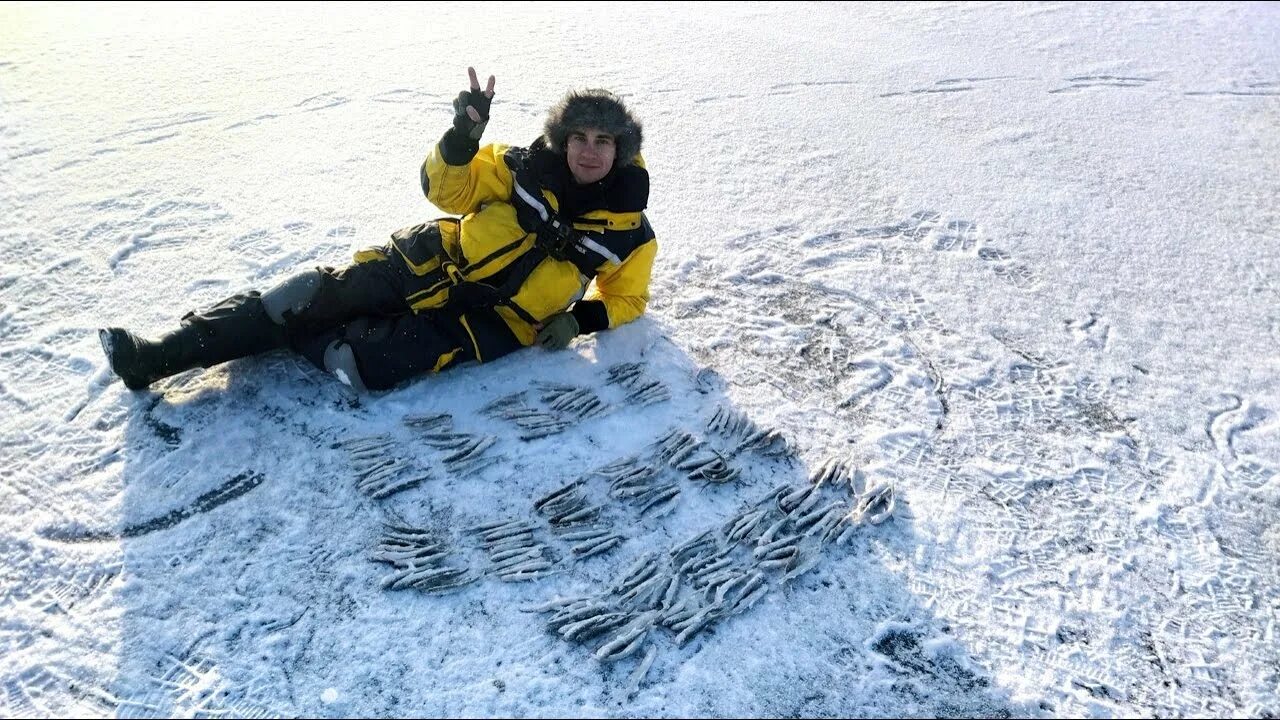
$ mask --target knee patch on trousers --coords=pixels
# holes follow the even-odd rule
[[[349,344],[341,340],[337,340],[328,345],[325,350],[323,360],[325,370],[334,374],[342,382],[359,392],[369,392],[363,380],[353,350]]]
[[[311,270],[294,276],[282,282],[261,295],[261,301],[269,317],[277,324],[285,325],[285,313],[297,315],[309,306],[318,291],[322,278],[319,270]]]

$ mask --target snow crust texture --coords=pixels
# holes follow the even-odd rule
[[[952,4],[511,6],[56,6],[0,5],[0,621],[0,716],[27,716],[1047,716],[1275,716],[1280,713],[1280,251],[1280,14],[1273,5]],[[498,80],[486,141],[526,144],[540,133],[544,111],[569,88],[610,87],[643,120],[659,251],[648,311],[640,320],[549,353],[535,348],[364,397],[285,352],[184,373],[133,394],[109,373],[95,331],[108,324],[158,336],[190,311],[318,265],[340,266],[396,229],[439,215],[421,196],[417,166],[448,124],[469,64]]]

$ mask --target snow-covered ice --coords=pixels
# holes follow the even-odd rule
[[[1280,12],[1275,4],[656,4],[156,6],[0,4],[0,499],[0,715],[556,716],[1276,716],[1280,700]],[[645,125],[651,219],[661,242],[648,315],[556,354],[534,349],[365,398],[286,353],[239,361],[129,393],[108,371],[94,331],[107,323],[158,335],[188,311],[385,241],[390,232],[440,214],[421,197],[416,168],[446,127],[469,64],[498,80],[487,140],[526,144],[539,133],[545,109],[568,89],[603,85],[622,94]],[[699,633],[639,620],[579,644],[551,600],[618,601],[651,570],[652,607],[737,607]],[[893,517],[855,527],[842,543],[802,538],[803,573],[785,582],[766,524],[892,485]],[[387,525],[421,529],[471,581],[444,593],[397,589],[389,554],[417,547]],[[724,555],[732,575],[669,574],[698,553],[672,551],[701,533],[746,535]],[[506,521],[527,523],[533,551],[469,528]],[[790,496],[838,461],[848,482]],[[566,514],[600,504],[592,524],[558,527],[547,508]],[[688,450],[663,458],[654,443],[673,431],[690,434]],[[601,527],[622,540],[587,556],[585,527]],[[600,660],[617,637],[643,637],[622,660]],[[360,447],[403,464],[380,476]],[[751,429],[787,438],[739,447]],[[538,510],[534,502],[578,479],[579,486]]]

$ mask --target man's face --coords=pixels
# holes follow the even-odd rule
[[[577,184],[589,184],[604,178],[611,170],[616,158],[615,138],[610,134],[589,128],[584,130],[575,130],[570,132],[566,140],[566,150],[568,165]]]

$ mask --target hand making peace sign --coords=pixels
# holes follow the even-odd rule
[[[483,133],[488,121],[491,101],[494,95],[495,77],[490,74],[485,90],[481,91],[477,74],[473,67],[468,67],[469,90],[461,92],[454,102],[455,115],[454,126],[458,132],[478,142]]]

